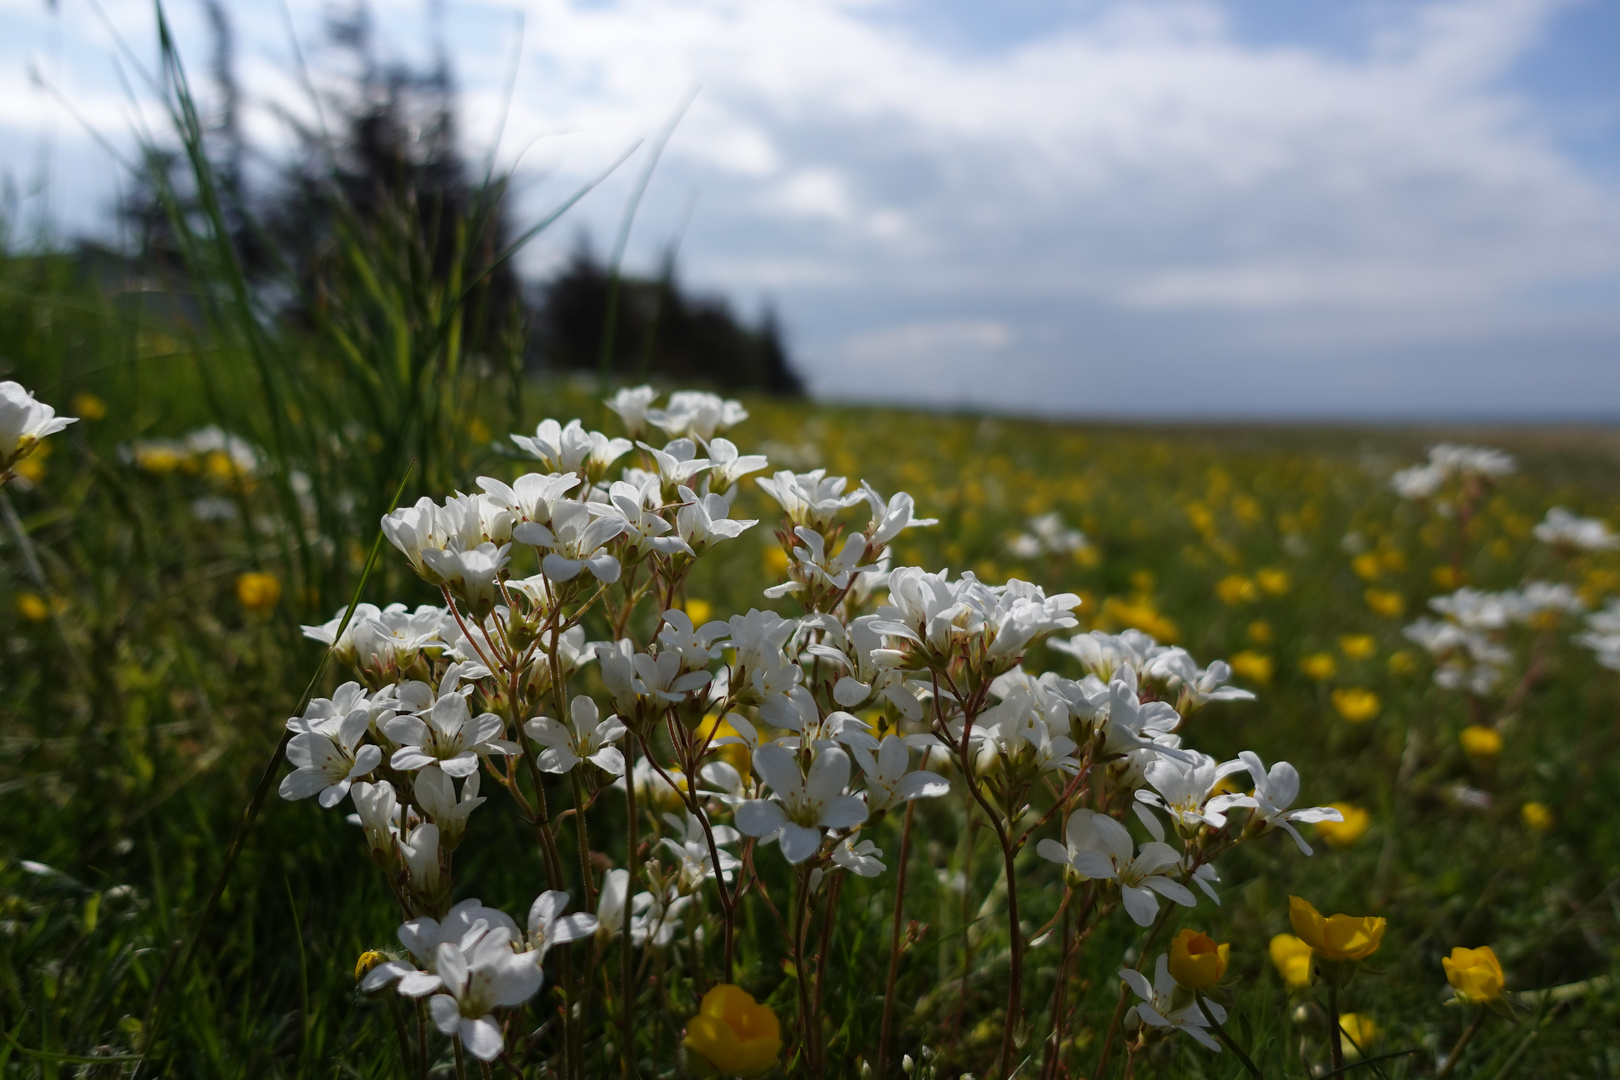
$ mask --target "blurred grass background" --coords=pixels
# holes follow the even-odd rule
[[[333,185],[320,275],[256,278],[177,58],[164,80],[178,155],[149,146],[146,176],[165,242],[113,287],[79,256],[13,239],[0,260],[0,371],[82,422],[53,439],[6,495],[20,527],[0,537],[0,857],[0,1071],[9,1076],[131,1075],[165,967],[193,929],[245,801],[320,654],[298,631],[347,602],[388,499],[414,459],[406,501],[524,472],[504,437],[549,415],[615,431],[597,376],[534,373],[521,334],[489,334],[486,282],[515,242],[498,217],[500,176],[475,178],[462,201],[428,206],[410,184],[364,215]],[[1455,588],[1449,531],[1388,491],[1387,476],[1443,436],[1502,446],[1522,463],[1470,525],[1462,581],[1491,589],[1563,574],[1593,605],[1620,591],[1620,559],[1611,553],[1557,565],[1529,532],[1551,504],[1613,519],[1620,433],[1570,429],[1426,430],[1410,427],[1073,424],[837,406],[745,394],[752,417],[733,438],[787,469],[817,466],[911,493],[939,526],[906,534],[899,560],[1080,592],[1089,627],[1142,626],[1208,660],[1232,656],[1260,701],[1201,713],[1190,741],[1223,759],[1245,748],[1299,765],[1308,802],[1350,801],[1371,810],[1373,826],[1357,843],[1304,859],[1281,837],[1225,860],[1224,905],[1185,918],[1232,943],[1238,1000],[1269,1074],[1298,1076],[1323,1055],[1265,958],[1294,891],[1326,910],[1387,914],[1391,933],[1350,1002],[1380,1025],[1379,1050],[1424,1049],[1376,1064],[1385,1075],[1421,1075],[1462,1028],[1458,1011],[1444,1008],[1439,958],[1454,945],[1494,945],[1516,990],[1588,983],[1518,1024],[1489,1024],[1458,1075],[1483,1077],[1620,1075],[1620,1008],[1612,991],[1620,945],[1620,685],[1585,653],[1561,643],[1492,762],[1467,758],[1455,738],[1471,718],[1399,632],[1430,596]],[[354,959],[393,940],[393,908],[341,816],[270,800],[185,979],[145,1075],[217,1077],[398,1075],[388,1011],[354,990]],[[989,1057],[1006,957],[989,840],[957,830],[954,806],[920,805],[907,915],[928,926],[904,968],[900,1049],[935,1048],[948,1063]],[[834,1062],[875,1041],[873,995],[886,962],[887,877],[846,885],[828,1012],[848,1020],[828,1041]],[[485,902],[519,912],[540,886],[539,860],[505,814],[479,816],[460,869]],[[777,578],[768,527],[697,571],[689,595],[720,616],[763,605],[760,590]],[[1075,1052],[1085,1062],[1112,1009],[1119,960],[1132,938],[1117,919],[1089,941]],[[1237,1063],[1171,1041],[1137,1064],[1144,1076],[1234,1076]],[[1079,553],[1016,558],[1008,541],[1051,511],[1090,539]],[[251,468],[214,452],[141,453],[213,425],[254,447]],[[365,600],[435,601],[399,560],[384,557]],[[744,983],[771,985],[779,957],[761,926],[743,938]],[[1376,716],[1352,725],[1334,710],[1332,691],[1350,687],[1377,695]],[[1052,944],[1029,955],[1030,1002],[1048,1001],[1057,958]],[[1056,892],[1029,897],[1031,930],[1056,911]],[[769,502],[749,483],[741,510],[770,522]],[[1527,800],[1550,808],[1551,826],[1531,829],[1521,814]],[[238,588],[246,573],[271,574],[275,596]],[[658,1020],[671,1043],[686,1017],[671,1005]],[[1324,653],[1334,671],[1306,674],[1301,662]],[[1470,806],[1449,795],[1457,784],[1486,795]],[[1034,665],[1078,674],[1055,652]],[[892,857],[899,826],[876,830]]]

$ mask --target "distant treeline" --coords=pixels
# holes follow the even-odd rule
[[[419,310],[442,310],[444,295],[463,291],[455,329],[466,355],[497,357],[530,370],[599,371],[623,378],[657,377],[788,395],[803,392],[770,309],[753,325],[738,317],[721,297],[693,295],[680,284],[671,251],[658,278],[620,277],[582,239],[566,266],[546,280],[525,282],[507,257],[522,234],[512,206],[512,175],[469,160],[458,131],[456,88],[444,52],[427,68],[376,57],[370,11],[363,4],[327,18],[323,68],[345,72],[322,80],[315,127],[279,110],[297,137],[294,154],[272,158],[248,143],[242,129],[232,24],[220,0],[208,0],[214,51],[202,140],[214,180],[212,220],[224,221],[239,266],[260,304],[282,321],[318,332],[333,331],[333,312],[346,318],[374,303],[378,284],[420,295]],[[200,219],[210,210],[198,185],[187,183],[196,165],[177,152],[149,154],[147,179],[119,207],[132,275],[188,269],[174,226],[176,199]],[[110,264],[104,252],[96,257],[97,273],[105,279]]]

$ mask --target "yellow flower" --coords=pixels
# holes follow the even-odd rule
[[[44,460],[48,455],[48,444],[39,443],[32,455],[15,462],[12,467],[12,471],[18,476],[32,483],[37,483],[42,480],[46,472]]]
[[[133,450],[135,462],[139,467],[149,472],[160,474],[173,472],[183,464],[184,456],[175,446],[164,443],[137,444]]]
[[[1339,647],[1347,659],[1354,661],[1365,659],[1372,656],[1376,651],[1376,641],[1372,635],[1343,635],[1338,638]]]
[[[1229,663],[1235,675],[1242,679],[1262,685],[1269,685],[1274,675],[1274,662],[1270,656],[1259,652],[1246,650],[1231,656]]]
[[[1259,596],[1254,581],[1241,575],[1233,574],[1223,578],[1216,584],[1215,590],[1218,597],[1228,605],[1253,602]]]
[[[1283,933],[1272,937],[1269,946],[1269,958],[1289,989],[1303,989],[1310,986],[1313,951],[1305,941],[1292,934]]]
[[[1542,832],[1549,830],[1552,826],[1554,821],[1553,814],[1545,804],[1535,801],[1530,801],[1523,804],[1521,808],[1521,816],[1525,826],[1533,831]]]
[[[765,565],[768,572],[779,577],[787,572],[790,560],[787,552],[781,548],[773,546],[764,550],[764,557]]]
[[[1337,662],[1330,653],[1320,652],[1305,657],[1300,663],[1301,670],[1310,678],[1320,681],[1325,681],[1332,678],[1337,673]]]
[[[1249,639],[1258,644],[1268,644],[1273,638],[1272,626],[1265,620],[1256,620],[1251,622],[1247,630]]]
[[[1343,1039],[1343,1049],[1347,1058],[1360,1058],[1364,1051],[1372,1045],[1378,1036],[1378,1027],[1371,1017],[1362,1014],[1346,1013],[1339,1016],[1339,1024]]]
[[[1367,810],[1349,803],[1337,802],[1328,805],[1340,812],[1343,820],[1338,822],[1330,821],[1316,822],[1317,834],[1332,847],[1343,848],[1352,845],[1364,835],[1370,826],[1370,814]]]
[[[1325,918],[1307,900],[1290,895],[1290,921],[1297,935],[1324,959],[1334,961],[1360,961],[1378,950],[1387,921],[1381,917],[1338,914]]]
[[[1357,575],[1367,581],[1375,581],[1380,577],[1383,571],[1383,567],[1378,555],[1373,552],[1366,552],[1355,557],[1351,562],[1352,568]]]
[[[1502,967],[1493,950],[1486,945],[1476,949],[1454,947],[1450,956],[1442,958],[1442,965],[1448,980],[1459,1000],[1470,1004],[1483,1004],[1501,997],[1505,981]]]
[[[1364,688],[1348,687],[1334,690],[1331,696],[1334,707],[1344,720],[1351,723],[1362,723],[1376,716],[1380,707],[1380,700],[1376,694]]]
[[[384,954],[376,950],[368,950],[359,955],[353,976],[357,982],[374,968],[386,960]]]
[[[1172,940],[1169,953],[1168,970],[1179,985],[1188,989],[1205,990],[1215,985],[1226,973],[1229,955],[1229,943],[1216,944],[1206,933],[1184,928]]]
[[[687,598],[684,607],[685,612],[696,626],[700,626],[709,621],[713,608],[711,602],[698,598]]]
[[[1447,590],[1454,590],[1459,587],[1462,581],[1462,575],[1453,567],[1449,565],[1435,567],[1431,574],[1431,578],[1439,588]]]
[[[80,417],[89,421],[94,421],[102,419],[107,415],[107,408],[104,402],[96,395],[85,392],[81,392],[72,399],[73,410]]]
[[[1410,651],[1404,650],[1397,650],[1388,657],[1387,668],[1391,675],[1399,677],[1408,675],[1416,670],[1416,659]]]
[[[1503,745],[1503,738],[1496,729],[1482,725],[1470,725],[1459,732],[1459,741],[1469,758],[1484,759],[1494,758],[1501,752]]]
[[[48,618],[50,613],[49,607],[44,599],[35,593],[25,592],[18,595],[16,599],[16,607],[19,614],[23,619],[32,622],[41,622]]]
[[[1255,573],[1255,581],[1264,592],[1273,595],[1283,595],[1289,590],[1291,582],[1287,571],[1279,568],[1262,568]]]
[[[740,735],[735,727],[715,713],[708,713],[700,723],[695,732],[696,741],[710,740],[711,752],[715,753],[734,767],[744,776],[749,776],[751,769],[751,762],[749,748],[741,743],[729,743],[722,746],[713,746],[712,739]]]
[[[1138,596],[1128,599],[1111,595],[1104,600],[1099,613],[1099,621],[1122,627],[1136,627],[1161,642],[1172,643],[1179,637],[1179,628],[1171,619],[1159,613],[1148,596]]]
[[[1405,601],[1401,593],[1389,590],[1368,589],[1365,594],[1365,600],[1368,606],[1374,613],[1387,618],[1399,618],[1405,611]]]
[[[236,582],[236,591],[238,599],[242,606],[250,611],[265,611],[275,606],[280,597],[281,585],[276,575],[264,572],[248,572],[239,576]]]
[[[688,1022],[684,1045],[689,1052],[689,1065],[700,1067],[706,1065],[715,1073],[748,1078],[761,1076],[777,1063],[782,1044],[778,1019],[770,1008],[760,1004],[749,994],[733,984],[722,984],[714,987],[703,996],[699,1013]]]
[[[488,425],[481,418],[473,417],[467,423],[467,431],[470,438],[474,443],[483,444],[490,442],[492,433]]]

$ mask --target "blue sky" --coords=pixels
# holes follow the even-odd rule
[[[1620,5],[1609,0],[999,0],[513,0],[496,4],[446,1],[444,21],[464,94],[467,135],[486,148],[514,54],[517,86],[499,153],[525,173],[524,212],[535,214],[660,124],[693,85],[700,93],[672,141],[635,225],[630,264],[649,267],[692,209],[679,249],[687,282],[728,294],[747,313],[773,303],[813,389],[822,396],[1084,415],[1610,418],[1620,415],[1620,34]],[[49,145],[50,215],[68,232],[95,228],[115,192],[116,168],[27,72],[33,67],[99,132],[124,145],[132,118],[152,111],[117,79],[111,34],[82,0],[63,0],[54,16],[40,0],[0,0],[0,164],[27,190]],[[234,0],[254,133],[267,147],[287,144],[272,103],[299,108],[279,2]],[[588,230],[602,247],[624,205],[639,157],[524,255],[527,267],[542,273]],[[420,56],[427,33],[424,6],[376,5],[390,49]],[[151,7],[142,0],[106,0],[108,17],[140,56],[152,53]],[[322,0],[289,0],[294,26],[319,67]],[[197,4],[170,10],[199,76],[207,53]]]

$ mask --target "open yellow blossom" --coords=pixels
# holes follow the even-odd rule
[[[1224,975],[1228,965],[1229,943],[1218,944],[1202,932],[1184,928],[1172,940],[1169,951],[1168,970],[1178,984],[1188,989],[1205,990],[1215,985]]]
[[[1376,653],[1376,640],[1372,635],[1360,634],[1358,635],[1343,635],[1338,638],[1338,642],[1341,652],[1349,659],[1353,661],[1366,659]]]
[[[1470,1004],[1484,1004],[1500,997],[1504,987],[1505,979],[1502,967],[1493,950],[1488,945],[1477,948],[1454,947],[1450,956],[1442,958],[1442,965],[1448,980],[1459,1000]]]
[[[1342,817],[1341,821],[1323,821],[1315,823],[1318,833],[1331,847],[1342,848],[1350,846],[1363,836],[1370,826],[1370,813],[1364,808],[1345,802],[1337,802],[1329,804],[1331,808],[1339,811]]]
[[[1262,685],[1269,685],[1274,675],[1274,663],[1271,657],[1260,652],[1245,650],[1234,655],[1228,660],[1233,672],[1239,679]]]
[[[1223,578],[1216,584],[1216,594],[1225,604],[1234,605],[1252,602],[1258,598],[1258,591],[1254,581],[1241,575],[1233,574]]]
[[[720,984],[709,990],[702,999],[699,1013],[689,1020],[683,1045],[689,1051],[688,1064],[697,1072],[707,1066],[710,1073],[749,1078],[761,1076],[777,1063],[782,1045],[779,1022],[773,1011],[733,984]]]
[[[1334,707],[1343,719],[1351,723],[1362,723],[1376,716],[1380,707],[1380,700],[1377,694],[1364,688],[1346,687],[1333,691],[1332,700]]]
[[[16,599],[16,607],[19,614],[23,619],[33,622],[41,622],[49,617],[50,610],[45,600],[35,593],[25,592],[18,595]]]
[[[244,608],[250,611],[266,611],[275,606],[279,599],[281,588],[280,580],[274,575],[266,572],[248,572],[239,576],[236,582],[236,592],[239,601]]]
[[[1378,1027],[1371,1017],[1356,1013],[1344,1013],[1339,1016],[1339,1024],[1343,1039],[1345,1056],[1352,1059],[1361,1057],[1378,1037]]]
[[[1263,568],[1255,572],[1255,580],[1261,590],[1271,595],[1282,595],[1289,591],[1291,582],[1287,571],[1279,568]]]
[[[1363,596],[1370,610],[1379,615],[1388,618],[1398,618],[1405,612],[1405,600],[1401,593],[1389,590],[1368,589]]]
[[[1459,732],[1459,741],[1464,751],[1470,758],[1483,759],[1495,758],[1501,752],[1503,745],[1502,735],[1495,729],[1484,725],[1470,725]]]
[[[1526,827],[1534,831],[1541,832],[1547,831],[1552,827],[1554,819],[1551,811],[1545,804],[1535,801],[1527,801],[1521,808],[1521,817]]]
[[[1296,896],[1290,896],[1290,921],[1297,935],[1325,960],[1340,961],[1356,961],[1364,959],[1378,950],[1387,922],[1381,917],[1337,914],[1325,918],[1310,902]]]
[[[1311,981],[1313,950],[1304,940],[1292,934],[1282,933],[1271,938],[1268,951],[1271,961],[1289,989],[1296,990],[1308,987]]]
[[[1415,656],[1409,650],[1397,650],[1388,657],[1387,667],[1390,674],[1399,677],[1409,675],[1415,671],[1417,666]]]
[[[1309,677],[1318,681],[1325,681],[1334,677],[1337,671],[1337,662],[1330,653],[1320,652],[1305,657],[1300,663],[1301,670]]]

